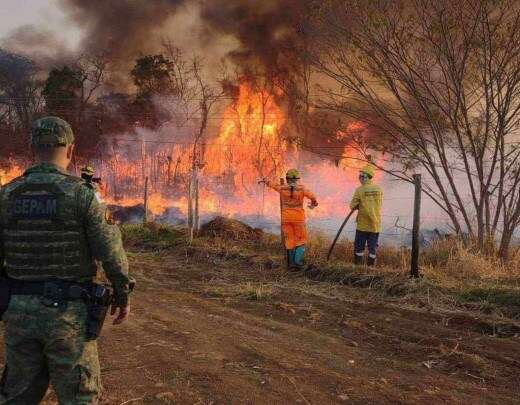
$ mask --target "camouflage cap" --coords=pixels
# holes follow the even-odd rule
[[[34,146],[47,146],[49,147],[64,146],[74,143],[74,135],[71,126],[65,121],[57,117],[46,117],[36,120],[33,125],[31,131],[31,144]]]
[[[89,176],[93,176],[94,174],[94,168],[92,166],[88,165],[81,168],[81,174],[84,174]]]

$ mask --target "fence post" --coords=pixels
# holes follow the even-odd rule
[[[413,176],[414,180],[415,190],[414,207],[413,226],[412,245],[411,268],[411,277],[415,278],[419,278],[419,265],[420,237],[420,215],[421,201],[422,183],[421,174],[416,174]]]
[[[147,177],[145,177],[144,194],[144,207],[143,224],[146,224],[148,221],[148,214],[147,216],[148,210],[148,188],[149,178]]]
[[[280,218],[281,222],[280,221],[280,225],[281,245],[284,252],[287,256],[287,266],[289,266],[289,258],[285,245],[285,238],[283,230],[283,225],[282,218]],[[282,194],[280,191],[280,216],[282,217],[283,205],[282,198]],[[285,185],[285,180],[282,176],[281,178],[280,176],[279,183],[280,187]]]

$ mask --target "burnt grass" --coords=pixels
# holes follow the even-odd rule
[[[515,279],[504,283],[462,283],[427,274],[419,279],[410,279],[404,269],[356,267],[339,259],[328,264],[317,254],[310,255],[310,265],[303,271],[291,274],[285,270],[283,253],[276,235],[263,234],[239,226],[222,234],[215,228],[189,243],[184,228],[151,224],[123,226],[123,234],[133,274],[139,281],[132,300],[132,314],[128,323],[120,327],[107,324],[99,341],[104,388],[104,403],[111,404],[263,404],[267,403],[336,404],[406,404],[429,403],[517,404],[519,396],[520,342],[519,305]],[[51,391],[45,403],[56,403]]]

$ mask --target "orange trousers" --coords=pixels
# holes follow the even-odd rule
[[[284,237],[285,246],[287,250],[293,249],[298,246],[305,245],[307,240],[307,235],[306,226],[304,222],[282,222],[282,229]]]

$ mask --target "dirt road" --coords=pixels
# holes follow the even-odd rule
[[[129,323],[118,327],[108,325],[99,341],[106,403],[113,404],[348,404],[520,404],[520,338],[513,333],[500,337],[494,336],[490,323],[470,314],[444,313],[431,308],[407,308],[380,298],[368,289],[358,289],[321,282],[313,282],[297,275],[288,275],[280,268],[267,269],[263,260],[212,256],[201,251],[181,249],[131,254],[131,263],[140,284],[133,298],[133,311]]]
[[[469,314],[441,313],[431,309],[404,308],[371,296],[370,291],[308,281],[298,276],[286,275],[282,270],[260,268],[251,260],[216,260],[195,252],[133,255],[132,262],[141,284],[134,298],[133,317],[125,327],[108,327],[100,341],[107,400],[111,403],[151,403],[206,404],[334,404],[418,404],[462,403],[483,404],[520,404],[520,340],[518,336],[493,337],[488,323]]]

